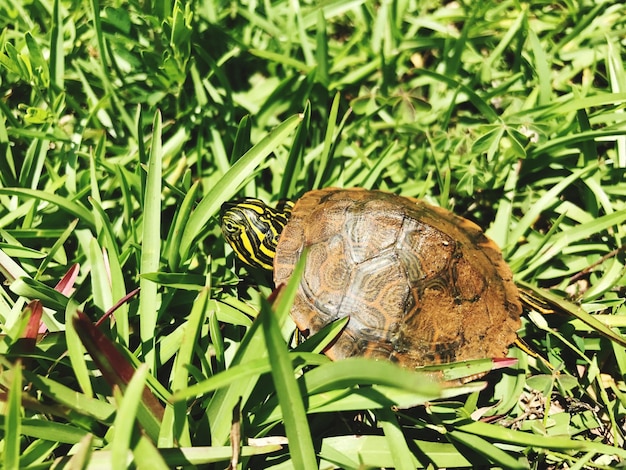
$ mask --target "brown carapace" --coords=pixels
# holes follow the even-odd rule
[[[287,282],[304,249],[308,248],[306,265],[291,314],[299,329],[307,336],[315,333],[331,321],[347,316],[351,317],[342,333],[325,353],[333,360],[353,356],[365,356],[393,361],[410,368],[463,360],[505,356],[509,345],[515,341],[522,309],[512,275],[496,244],[473,222],[425,202],[380,191],[329,188],[309,192],[297,201],[278,241],[274,263],[274,279],[277,286]]]

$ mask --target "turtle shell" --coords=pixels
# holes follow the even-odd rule
[[[315,333],[330,322],[346,316],[350,318],[343,332],[325,352],[332,360],[353,356],[366,356],[394,361],[408,367],[506,355],[507,347],[515,340],[522,310],[517,289],[512,280],[512,275],[496,244],[473,222],[419,200],[379,191],[329,188],[309,192],[296,202],[291,217],[279,239],[274,265],[274,279],[277,286],[287,281],[304,249],[308,248],[306,265],[291,313],[296,325],[306,336]]]

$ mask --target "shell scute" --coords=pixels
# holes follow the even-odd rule
[[[310,246],[307,256],[307,261],[301,283],[302,291],[310,304],[315,306],[321,317],[328,322],[338,318],[343,298],[342,293],[347,291],[350,282],[351,272],[351,267],[347,260],[343,240],[339,237],[335,237],[324,243],[317,243]]]
[[[472,222],[424,202],[383,192],[358,189],[327,189],[308,192],[294,205],[291,218],[279,240],[275,262],[275,281],[277,285],[287,281],[302,250],[309,248],[305,270],[291,314],[300,330],[312,335],[331,321],[347,316],[351,317],[343,332],[326,352],[333,359],[359,355],[388,359],[409,367],[452,361],[505,355],[507,347],[514,341],[520,322],[521,306],[510,270],[504,262],[497,246]]]

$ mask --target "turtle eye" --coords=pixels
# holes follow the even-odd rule
[[[233,239],[239,236],[242,229],[240,225],[233,221],[229,219],[230,220],[223,220],[221,226],[222,231],[228,239]]]
[[[227,232],[230,233],[234,232],[236,229],[236,228],[232,222],[228,221],[223,221],[222,224],[222,229]]]

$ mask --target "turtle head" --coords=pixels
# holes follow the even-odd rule
[[[250,266],[262,268],[271,271],[273,267],[273,261],[280,235],[289,218],[293,204],[287,201],[282,202],[275,208],[271,208],[262,201],[254,198],[245,198],[222,204],[221,212],[221,229],[225,238],[239,259]]]

